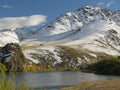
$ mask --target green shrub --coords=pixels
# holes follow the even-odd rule
[[[0,72],[6,72],[7,70],[6,66],[4,64],[0,63]]]
[[[88,65],[87,69],[97,74],[111,75],[120,75],[120,60],[116,59],[118,58],[112,57],[108,57],[104,58],[104,59],[92,64]]]

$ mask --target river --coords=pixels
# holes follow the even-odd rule
[[[86,81],[102,80],[120,79],[120,76],[112,76],[98,75],[91,73],[74,72],[31,72],[29,73],[18,73],[14,75],[13,80],[17,83],[27,83],[29,86],[34,87],[37,89],[35,90],[39,90],[39,88],[44,88],[46,90],[59,90],[60,88],[73,85],[78,84],[81,82]],[[7,74],[8,77],[11,75]]]

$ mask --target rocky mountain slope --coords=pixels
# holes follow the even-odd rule
[[[105,55],[113,55],[120,56],[120,11],[113,12],[107,9],[100,8],[98,7],[86,6],[75,10],[74,11],[65,13],[52,22],[44,26],[37,30],[31,31],[33,30],[24,30],[24,28],[15,29],[1,30],[0,33],[0,45],[2,46],[6,44],[7,43],[13,42],[18,43],[20,44],[26,57],[33,62],[37,64],[43,64],[43,63],[51,66],[52,67],[57,68],[61,66],[63,67],[70,68],[74,67],[74,69],[79,66],[83,65],[83,67],[85,63],[91,63],[97,60],[101,57]]]
[[[10,43],[6,45],[0,49],[0,63],[5,64],[8,72],[23,72],[25,67],[26,67],[27,63],[27,61],[23,53],[22,52],[22,51],[19,45],[14,43],[15,44],[12,43]]]

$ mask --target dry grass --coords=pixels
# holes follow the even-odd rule
[[[120,90],[120,80],[107,80],[105,81],[95,81],[83,82],[78,85],[76,85],[72,87],[64,88],[60,90]]]

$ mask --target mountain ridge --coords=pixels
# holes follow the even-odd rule
[[[41,62],[41,58],[49,64],[53,66],[59,63],[65,62],[65,59],[75,62],[77,62],[76,65],[87,62],[91,63],[92,61],[89,59],[94,59],[93,61],[97,60],[98,54],[99,53],[101,53],[107,55],[115,55],[120,56],[120,15],[119,11],[115,12],[113,12],[107,9],[102,9],[99,7],[86,6],[75,10],[74,11],[65,13],[56,19],[52,22],[44,26],[40,29],[34,31],[22,29],[23,28],[18,28],[10,31],[10,30],[5,33],[14,33],[14,37],[18,39],[14,40],[12,37],[11,41],[12,43],[16,43],[16,41],[20,44],[23,50],[23,52],[28,59],[35,63],[39,63]],[[71,50],[72,50],[77,53],[76,57],[72,58],[70,55],[72,56],[73,52]],[[61,53],[66,54],[67,54],[65,50],[66,50],[71,51],[67,56],[61,55]],[[11,43],[10,42],[10,40],[9,40],[4,43]],[[0,38],[0,41],[2,41],[2,38]],[[84,57],[80,56],[84,54]],[[0,34],[3,33],[1,30]],[[3,44],[1,46],[5,44],[3,43]],[[64,51],[63,48],[65,49]]]

